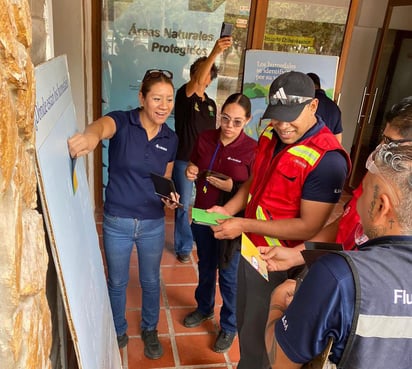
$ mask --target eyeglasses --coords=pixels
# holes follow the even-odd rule
[[[162,76],[167,77],[165,78],[172,79],[173,77],[173,73],[167,70],[157,69],[150,69],[148,70],[147,70],[144,76],[143,81],[145,81],[152,78],[158,78]]]
[[[228,115],[226,114],[222,114],[220,118],[221,124],[224,125],[229,125],[231,121],[232,122],[234,127],[238,128],[242,126],[244,124],[245,120],[238,118],[232,118]]]
[[[382,139],[383,143],[388,145],[388,144],[392,143],[395,144],[399,144],[412,142],[412,139],[406,139],[408,138],[403,139],[399,139],[395,140],[383,134],[382,135]]]
[[[280,96],[279,98],[279,92],[278,92],[273,95],[269,97],[269,102],[272,106],[280,104],[283,105],[298,105],[313,100],[313,97],[309,97],[290,95],[282,94],[281,98]]]

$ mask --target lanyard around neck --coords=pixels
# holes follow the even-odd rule
[[[212,170],[214,163],[216,159],[217,153],[221,145],[220,141],[219,141],[216,147],[210,162],[206,174]],[[205,183],[203,187],[203,192],[206,193],[207,193],[208,182],[205,176]]]

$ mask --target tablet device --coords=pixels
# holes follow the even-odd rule
[[[173,192],[177,192],[173,181],[170,179],[161,175],[152,172],[150,175],[155,189],[155,193],[162,198],[167,199],[177,204],[178,207],[183,207],[183,204],[179,203],[175,201],[170,197],[170,193]]]

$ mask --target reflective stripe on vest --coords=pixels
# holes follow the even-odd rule
[[[299,145],[293,147],[288,150],[289,153],[295,156],[302,158],[312,166],[315,164],[318,159],[319,159],[320,155],[317,151],[307,146],[303,145]]]
[[[269,139],[270,140],[272,140],[273,134],[273,132],[272,127],[268,126],[265,130],[262,135],[263,136]]]
[[[263,236],[265,240],[269,246],[282,246],[280,242],[277,238],[267,237],[269,236]],[[256,210],[256,219],[259,220],[268,220],[265,215],[261,206],[258,206]]]
[[[360,314],[356,330],[356,334],[363,337],[395,338],[405,338],[412,339],[412,317],[404,316],[394,316],[372,315],[368,315]]]

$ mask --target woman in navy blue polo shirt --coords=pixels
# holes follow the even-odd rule
[[[71,157],[77,157],[91,152],[102,139],[109,139],[109,178],[106,190],[106,198],[104,206],[103,240],[108,272],[108,289],[119,347],[123,347],[129,342],[126,332],[128,325],[125,317],[126,293],[129,277],[130,257],[134,243],[137,248],[139,267],[139,277],[142,290],[142,314],[141,327],[145,355],[152,359],[161,358],[163,351],[157,333],[160,305],[160,263],[165,240],[164,204],[174,209],[174,203],[160,199],[155,193],[150,173],[154,172],[171,178],[178,142],[177,136],[165,123],[174,106],[174,91],[171,72],[164,70],[148,70],[144,76],[139,94],[140,107],[129,111],[116,111],[109,113],[90,124],[82,134],[76,134],[68,140]]]
[[[196,181],[196,189],[195,208],[207,209],[217,204],[222,205],[228,201],[237,191],[241,184],[249,178],[257,144],[258,143],[244,133],[243,128],[251,118],[251,104],[249,99],[244,95],[237,93],[228,97],[223,105],[220,120],[220,128],[206,131],[200,134],[195,144],[186,172],[187,178],[192,181]],[[184,318],[184,325],[189,328],[197,326],[205,320],[213,318],[214,312],[216,285],[216,269],[219,273],[219,287],[223,302],[220,314],[220,325],[221,329],[213,348],[217,352],[226,352],[231,346],[237,331],[236,324],[236,309],[237,269],[240,256],[240,237],[234,240],[218,240],[214,238],[213,232],[209,226],[192,223],[192,231],[197,247],[198,258],[199,282],[195,292],[198,308]],[[209,174],[211,170],[226,175],[226,180],[218,175]]]

